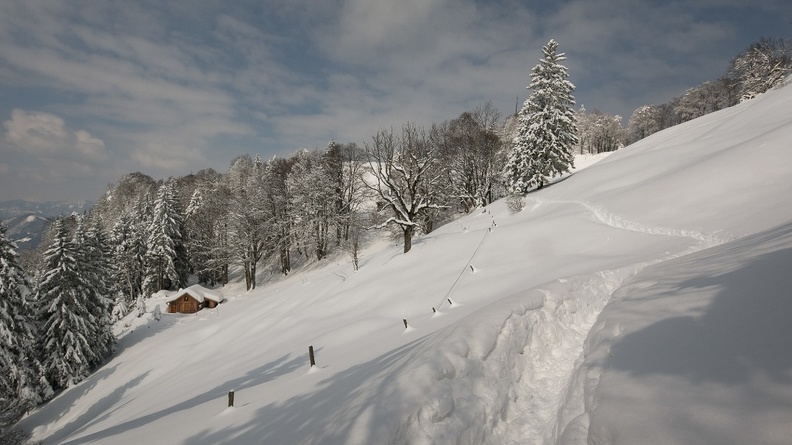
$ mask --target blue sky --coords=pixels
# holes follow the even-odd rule
[[[714,80],[724,72],[731,57],[761,36],[792,37],[792,9],[787,0],[704,0],[700,1],[610,0],[549,1],[401,0],[182,1],[88,0],[65,1],[3,0],[0,8],[0,199],[56,200],[95,199],[124,173],[140,171],[156,178],[184,175],[208,167],[224,172],[233,158],[245,152],[267,158],[290,155],[298,148],[324,147],[330,141],[365,143],[378,129],[410,122],[426,124],[448,120],[490,99],[505,116],[527,97],[530,68],[538,62],[543,44],[553,37],[565,53],[578,104],[628,118],[636,106],[661,103],[706,80]]]

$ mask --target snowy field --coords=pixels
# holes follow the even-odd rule
[[[365,252],[357,272],[343,255],[314,265],[284,279],[264,273],[259,289],[246,293],[242,282],[221,289],[228,302],[193,315],[164,314],[158,322],[151,313],[167,296],[150,299],[145,317],[129,316],[117,326],[120,338],[116,357],[88,378],[21,421],[45,444],[439,444],[705,444],[792,444],[792,123],[792,86],[658,133],[525,197],[523,211],[511,215],[502,200],[415,240],[413,250],[403,255],[401,245],[374,245]],[[308,345],[316,350],[317,367],[308,367]],[[227,391],[235,390],[235,407],[227,408]]]

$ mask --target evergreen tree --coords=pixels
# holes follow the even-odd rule
[[[144,273],[146,248],[145,243],[145,227],[142,222],[143,218],[136,208],[129,212],[122,213],[111,230],[110,238],[112,246],[112,257],[114,280],[128,307],[135,301],[142,291],[142,282]]]
[[[146,269],[143,287],[146,292],[152,293],[160,290],[179,287],[186,283],[188,271],[184,261],[186,255],[184,251],[182,220],[177,199],[175,195],[175,180],[170,180],[160,185],[154,205],[153,213],[148,226],[147,239]]]
[[[543,49],[544,58],[531,70],[532,81],[528,87],[533,92],[525,102],[519,116],[519,128],[508,157],[505,172],[505,180],[510,191],[514,193],[524,193],[534,186],[541,188],[553,177],[568,172],[573,166],[573,151],[578,142],[575,114],[572,108],[575,102],[572,93],[575,87],[568,79],[567,68],[560,63],[567,58],[561,53],[557,53],[558,43],[551,39]]]
[[[98,360],[102,360],[110,354],[115,343],[115,338],[112,333],[112,321],[113,301],[112,296],[116,294],[113,278],[114,274],[112,264],[110,260],[111,256],[107,239],[96,218],[92,218],[78,225],[78,229],[84,231],[84,239],[77,247],[83,260],[81,275],[87,279],[89,285],[87,289],[88,303],[88,308],[94,319],[89,340],[92,348]],[[101,363],[97,361],[90,363],[95,366]],[[76,240],[79,232],[75,236]]]
[[[0,223],[0,375],[4,376],[0,380],[0,431],[5,424],[13,422],[26,411],[41,401],[39,385],[40,365],[36,359],[35,346],[35,331],[26,297],[28,282],[18,262],[16,245],[6,237],[6,228]]]
[[[45,252],[45,269],[36,289],[36,300],[40,306],[41,328],[41,360],[48,380],[55,387],[69,387],[83,379],[89,374],[91,363],[96,363],[98,358],[92,349],[89,338],[93,330],[94,318],[88,308],[88,283],[80,274],[78,265],[79,255],[73,241],[69,239],[63,219],[58,219],[54,224],[55,235],[51,245]]]

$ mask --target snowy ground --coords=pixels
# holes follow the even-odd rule
[[[273,279],[253,292],[245,292],[238,282],[222,289],[229,302],[196,314],[125,319],[117,356],[93,375],[22,421],[45,444],[127,443],[211,444],[224,443],[300,444],[385,443],[436,444],[788,443],[792,434],[792,325],[792,253],[792,86],[743,104],[658,133],[525,198],[525,210],[512,215],[501,201],[416,240],[412,252],[402,255],[400,246],[371,247],[355,273],[346,257],[324,262],[284,279]],[[307,346],[315,347],[318,367],[308,368]],[[236,406],[226,408],[227,391],[235,390]],[[149,311],[164,299],[149,300]]]

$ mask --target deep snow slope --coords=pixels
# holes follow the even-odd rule
[[[613,444],[655,443],[670,444],[786,444],[792,440],[792,331],[790,324],[792,304],[792,221],[775,228],[687,256],[646,268],[618,291],[600,316],[589,337],[585,360],[575,374],[572,385],[575,389],[560,418],[564,444],[608,443]]]
[[[266,285],[247,293],[236,283],[222,289],[229,302],[196,315],[130,316],[122,322],[118,355],[94,374],[21,422],[47,443],[297,444],[446,443],[634,443],[643,431],[653,438],[639,443],[703,443],[724,437],[759,443],[784,443],[782,418],[790,404],[790,364],[780,345],[789,344],[792,324],[778,322],[789,311],[790,229],[792,222],[792,149],[792,86],[657,134],[525,198],[525,210],[512,215],[501,201],[415,240],[413,251],[403,255],[399,246],[373,246],[363,257],[358,272],[342,257],[320,263],[285,279],[262,277]],[[318,367],[308,368],[307,345],[315,347]],[[236,406],[226,407],[227,391],[235,390]],[[164,295],[148,301],[149,310],[162,303]]]

